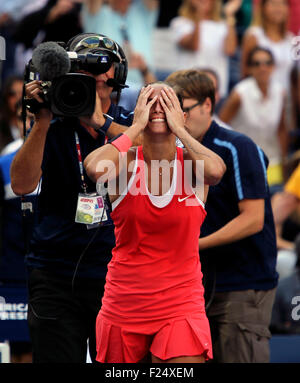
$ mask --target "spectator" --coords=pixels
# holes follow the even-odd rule
[[[288,0],[262,0],[255,9],[252,25],[245,33],[245,34],[242,46],[242,75],[243,77],[249,74],[249,68],[247,64],[249,53],[254,47],[258,46],[269,49],[274,55],[276,65],[272,77],[275,81],[281,83],[286,91],[289,92],[291,83],[291,73],[293,65],[292,55],[291,54],[293,34],[288,31],[289,5]]]
[[[82,0],[35,0],[38,4],[26,4],[23,16],[16,25],[13,35],[14,40],[18,44],[16,52],[16,65],[17,73],[23,73],[26,64],[32,56],[32,51],[39,43],[47,41],[58,41],[66,43],[71,37],[82,32],[80,17],[81,4]]]
[[[288,27],[291,32],[295,35],[299,34],[300,26],[300,4],[298,0],[288,0],[289,5],[290,7],[290,11]],[[255,7],[256,9],[259,5],[261,0],[254,0],[253,2]]]
[[[108,183],[113,210],[112,217],[115,225],[116,243],[107,276],[102,307],[97,317],[96,330],[98,351],[97,360],[103,363],[138,363],[151,351],[153,363],[202,363],[211,357],[211,346],[210,333],[204,307],[202,276],[198,253],[198,239],[201,225],[205,217],[204,205],[209,185],[215,185],[224,174],[225,166],[220,157],[197,142],[184,128],[185,120],[177,94],[165,83],[156,83],[142,89],[136,106],[134,124],[117,140],[96,150],[87,157],[85,164],[89,176]],[[132,147],[132,141],[142,133],[144,146]],[[187,149],[176,148],[175,141],[177,135]],[[196,170],[198,161],[203,162],[204,172]],[[110,168],[100,166],[108,160],[111,164]],[[192,188],[192,179],[198,181],[196,187]],[[112,187],[117,179],[117,189]],[[118,187],[127,187],[125,192]],[[122,163],[120,153],[126,161]],[[190,172],[186,169],[189,162]]]
[[[220,95],[222,99],[227,95],[229,80],[229,57],[235,53],[237,46],[237,38],[235,26],[236,21],[235,15],[241,4],[241,0],[231,0],[224,6],[223,11],[225,15],[225,21],[221,19],[221,0],[184,0],[178,12],[179,16],[172,20],[170,27],[173,31],[175,42],[178,48],[178,69],[182,69],[195,67],[199,68],[203,67],[213,69],[216,71],[220,80]]]
[[[26,223],[21,210],[21,198],[14,194],[11,188],[10,173],[10,166],[13,159],[23,142],[23,124],[18,124],[19,130],[20,138],[13,141],[5,147],[1,153],[0,164],[0,202],[1,208],[0,212],[1,234],[0,276],[0,293],[5,299],[10,298],[9,292],[13,291],[12,295],[16,294],[20,297],[27,296],[27,275],[25,267],[25,257],[27,249],[27,244],[33,225],[32,214],[26,214]],[[11,358],[12,363],[27,363],[32,361],[31,342],[24,340],[30,336],[20,321],[16,321],[16,326],[15,331],[23,341],[11,341],[9,334],[6,334],[6,340],[10,342]],[[30,195],[26,196],[25,201],[35,208],[36,194],[37,190]],[[19,103],[17,109],[17,117],[21,122],[21,103]],[[29,128],[30,115],[28,115],[27,121],[28,123],[27,128]],[[1,292],[4,287],[5,294]],[[27,304],[26,301],[21,303]]]
[[[38,201],[38,216],[32,237],[30,252],[26,259],[29,275],[28,285],[29,289],[28,321],[33,347],[33,362],[67,362],[84,363],[86,359],[88,338],[91,361],[95,361],[95,320],[100,307],[107,267],[115,241],[112,225],[90,225],[89,216],[80,216],[77,206],[79,201],[94,198],[96,191],[96,185],[88,179],[84,171],[82,162],[90,152],[104,144],[106,135],[112,137],[124,131],[126,127],[118,124],[132,125],[132,113],[112,103],[110,98],[113,88],[106,83],[111,78],[117,88],[126,81],[127,61],[120,46],[107,37],[94,34],[80,34],[71,39],[67,45],[68,50],[80,53],[109,54],[113,63],[106,73],[102,73],[102,65],[99,71],[94,66],[85,73],[94,78],[96,85],[96,103],[93,115],[88,118],[81,117],[76,118],[66,117],[53,119],[51,111],[43,106],[36,112],[34,124],[24,144],[14,158],[11,168],[11,185],[15,194],[22,195],[32,192],[42,179],[41,190]],[[26,96],[42,103],[40,81],[35,80],[26,84]]]
[[[80,22],[80,14],[81,6],[80,1],[64,0],[49,0],[42,8],[30,13],[20,20],[17,26],[14,35],[15,40],[24,44],[26,48],[34,47],[34,42],[40,32],[44,35],[39,40],[39,42],[48,41],[61,41],[66,43],[71,37],[81,32],[82,30]]]
[[[297,260],[293,271],[291,275],[279,281],[272,313],[271,328],[272,333],[287,334],[300,334],[299,308],[294,317],[293,311],[300,302],[299,298],[300,296],[300,234],[295,238],[294,246]]]
[[[249,54],[247,64],[248,72],[252,75],[238,83],[232,91],[229,97],[223,105],[219,114],[220,119],[231,126],[235,130],[245,134],[251,138],[255,143],[261,147],[266,154],[270,162],[267,173],[269,185],[275,188],[283,184],[284,180],[282,167],[288,152],[289,144],[289,135],[286,127],[285,112],[285,91],[280,83],[271,82],[271,77],[275,66],[274,57],[271,51],[265,48],[255,47]]]
[[[139,90],[142,86],[155,80],[153,73],[152,40],[152,34],[153,30],[156,25],[158,16],[158,0],[139,0],[135,1],[129,0],[109,0],[106,5],[103,0],[90,1],[92,0],[87,0],[83,7],[82,20],[83,30],[86,32],[93,32],[103,34],[110,36],[121,45],[128,59],[128,80],[129,90],[125,89],[120,100],[120,104],[129,109],[134,108]]]
[[[297,212],[299,206],[300,198],[300,165],[295,169],[284,186],[284,190],[275,194],[272,198],[272,205],[277,234],[277,245],[279,249],[294,249],[293,240],[285,240],[282,236],[282,227],[284,223],[292,214]]]
[[[276,239],[269,192],[266,177],[267,159],[262,150],[248,137],[238,132],[223,128],[211,119],[214,106],[214,88],[210,79],[198,71],[189,70],[176,72],[170,75],[167,80],[183,89],[183,105],[187,115],[185,126],[191,135],[222,158],[226,166],[226,171],[220,182],[210,188],[206,204],[207,217],[202,226],[199,248],[205,281],[206,301],[206,310],[211,325],[214,359],[217,362],[269,362],[269,325],[278,277],[276,270]]]
[[[14,140],[20,137],[20,132],[19,128],[20,122],[17,115],[17,104],[21,99],[22,95],[23,81],[22,77],[16,76],[9,76],[6,80],[2,90],[1,98],[0,115],[0,151],[2,151],[5,146]]]
[[[16,25],[21,18],[22,17],[23,9],[27,5],[28,1],[26,0],[12,0],[8,1],[1,1],[0,8],[0,36],[4,39],[5,43],[5,59],[2,63],[0,58],[0,88],[3,83],[7,77],[14,75],[18,73],[15,67],[15,58],[16,44],[13,39],[13,35]],[[32,0],[31,3],[36,3],[42,0]],[[0,48],[2,48],[1,44]]]

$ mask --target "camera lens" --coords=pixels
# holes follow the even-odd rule
[[[79,116],[87,116],[92,114],[94,110],[96,89],[96,84],[93,77],[86,75],[76,73],[78,74],[68,74],[57,79],[52,84],[52,112],[57,115],[74,117]]]
[[[76,81],[78,82],[66,83],[62,88],[60,93],[61,103],[64,107],[77,108],[81,106],[84,101],[84,96],[85,88],[84,83]]]

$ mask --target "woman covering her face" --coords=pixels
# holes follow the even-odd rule
[[[153,362],[203,362],[212,357],[210,330],[205,312],[201,268],[198,251],[198,241],[201,225],[206,215],[204,206],[209,186],[218,183],[226,169],[220,157],[196,141],[185,129],[185,116],[175,91],[165,83],[154,83],[142,89],[136,106],[133,125],[118,138],[91,153],[85,160],[86,171],[92,179],[108,183],[109,195],[113,210],[111,215],[115,226],[116,245],[113,251],[113,257],[109,265],[104,296],[96,325],[97,349],[97,361],[109,363],[116,362],[137,363],[151,354]],[[143,146],[135,147],[131,143],[141,134]],[[183,143],[185,149],[176,147],[176,136]]]

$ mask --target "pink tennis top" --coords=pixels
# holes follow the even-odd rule
[[[101,314],[115,324],[127,323],[128,325],[143,321],[159,320],[177,317],[192,313],[205,313],[204,303],[201,266],[199,261],[198,242],[201,227],[206,215],[203,203],[191,192],[184,190],[184,179],[183,152],[181,148],[177,148],[172,185],[169,192],[170,197],[165,206],[157,206],[156,201],[166,196],[153,196],[149,193],[145,180],[145,172],[142,147],[138,147],[134,171],[126,190],[113,204],[113,211],[111,215],[115,225],[116,244],[111,262],[109,263],[104,296],[102,301]]]

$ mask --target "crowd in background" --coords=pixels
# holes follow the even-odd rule
[[[300,31],[300,2],[296,0],[159,0],[3,0],[0,5],[0,36],[4,37],[6,46],[5,60],[0,61],[0,88],[1,94],[0,117],[0,156],[1,236],[0,283],[25,284],[25,270],[19,268],[19,255],[24,252],[25,246],[15,246],[20,243],[21,229],[20,199],[12,193],[9,182],[9,165],[12,157],[22,142],[23,128],[21,106],[24,68],[36,46],[43,41],[67,41],[80,32],[92,32],[104,34],[115,40],[123,47],[129,63],[128,88],[123,91],[120,102],[125,108],[133,110],[139,90],[142,86],[155,80],[163,80],[174,70],[195,68],[212,74],[215,80],[217,97],[216,118],[227,127],[240,131],[249,136],[262,148],[269,158],[268,179],[274,203],[274,213],[287,210],[289,199],[280,198],[287,193],[293,195],[293,208],[289,210],[290,215],[281,219],[276,216],[278,240],[278,269],[281,279],[293,276],[291,293],[300,295],[298,288],[299,284],[298,265],[299,243],[295,240],[300,230],[299,196],[285,187],[298,165],[300,145],[300,63],[297,50],[297,36]],[[284,328],[280,323],[280,309],[277,311],[278,298],[275,304],[277,312],[273,324],[274,330],[299,332],[299,325],[290,324]]]

